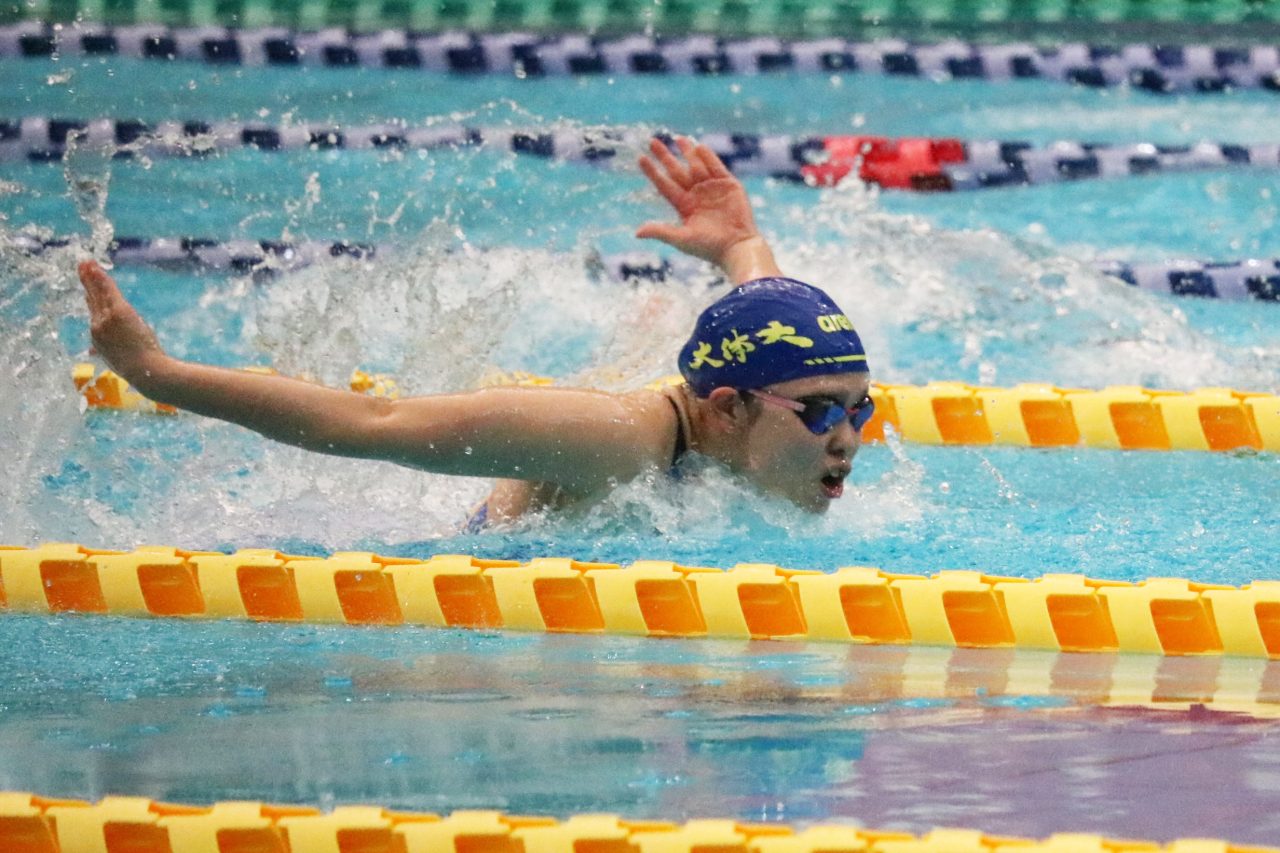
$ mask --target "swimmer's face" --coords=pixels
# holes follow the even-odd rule
[[[843,493],[844,481],[850,471],[852,460],[861,444],[861,437],[846,417],[826,434],[815,435],[793,411],[748,396],[746,403],[752,418],[744,436],[743,473],[759,488],[767,493],[786,498],[805,510],[822,513]],[[869,390],[870,380],[867,373],[845,373],[791,380],[759,389],[805,403],[812,400],[830,400],[848,408],[862,400]]]

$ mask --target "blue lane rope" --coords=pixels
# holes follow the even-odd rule
[[[146,59],[198,61],[218,65],[247,65],[392,68],[463,74],[497,73],[524,77],[579,75],[687,75],[857,72],[938,79],[1001,80],[1043,78],[1086,87],[1130,86],[1156,93],[1186,92],[1211,93],[1237,88],[1259,88],[1280,92],[1280,49],[1270,45],[1228,47],[1205,44],[1128,44],[1119,47],[1071,43],[1045,48],[1024,43],[982,44],[953,41],[922,45],[898,39],[855,41],[834,38],[794,41],[765,37],[726,40],[704,35],[657,39],[642,34],[604,40],[581,34],[549,36],[515,32],[482,34],[454,31],[428,34],[402,30],[356,33],[337,28],[303,32],[281,28],[237,29],[214,27],[170,28],[156,23],[113,27],[96,24],[57,25],[44,22],[24,22],[0,27],[0,57],[44,58],[118,55]]]
[[[335,258],[371,260],[387,250],[371,244],[346,241],[308,241],[238,240],[226,241],[189,237],[165,238],[116,237],[106,250],[109,258],[116,264],[247,274],[286,272]],[[1280,259],[1247,259],[1233,262],[1178,260],[1132,264],[1115,261],[1098,261],[1093,264],[1099,272],[1152,292],[1233,300],[1280,301]],[[618,282],[684,280],[705,276],[706,266],[685,257],[668,258],[656,253],[632,252],[591,256],[587,263],[590,274]],[[36,255],[81,245],[75,238],[44,238],[20,232],[9,239],[9,247],[25,254]]]
[[[622,155],[628,162],[635,153],[646,149],[653,132],[638,128],[545,130],[437,125],[416,127],[393,123],[356,126],[310,123],[276,125],[260,122],[214,121],[165,121],[150,124],[130,119],[85,120],[45,117],[0,120],[0,161],[56,162],[62,160],[69,142],[113,148],[115,156],[199,156],[246,146],[263,151],[353,149],[441,149],[483,146],[544,158],[605,163]],[[1114,144],[1062,141],[1040,146],[1018,141],[973,141],[917,139],[912,162],[894,147],[903,139],[874,143],[888,153],[869,156],[861,177],[877,184],[888,180],[869,164],[902,163],[901,183],[887,185],[926,190],[963,190],[1229,167],[1280,168],[1280,145],[1201,142],[1193,145]],[[854,163],[842,142],[862,138],[710,133],[699,136],[737,175],[762,176],[827,185],[844,178]],[[840,159],[845,169],[829,179],[821,176],[822,169]],[[935,158],[929,148],[941,144],[953,152],[951,161]]]
[[[1181,296],[1193,296],[1234,301],[1253,300],[1280,302],[1280,259],[1247,259],[1225,262],[1173,259],[1162,261],[1128,263],[1112,260],[1096,260],[1092,265],[1099,272],[1144,290]],[[705,267],[698,262],[681,256],[667,257],[654,253],[640,251],[593,258],[592,265],[598,276],[620,282],[692,279],[705,273]]]
[[[149,238],[122,236],[113,239],[106,249],[107,256],[114,264],[233,273],[264,273],[292,271],[324,261],[339,258],[370,261],[379,250],[372,244],[342,241],[217,240],[197,237]],[[7,247],[27,255],[38,256],[52,251],[83,246],[80,240],[64,237],[47,238],[20,232],[9,237]]]

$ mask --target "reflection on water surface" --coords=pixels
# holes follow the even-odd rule
[[[1158,839],[1207,835],[1260,844],[1280,833],[1280,742],[1270,736],[1280,713],[1280,664],[1243,660],[691,641],[433,631],[10,616],[0,621],[0,640],[15,653],[0,681],[0,787],[90,797],[116,792],[191,803],[236,798],[309,803],[371,802],[427,812],[482,807],[558,816],[587,811],[670,819],[716,816],[802,823],[833,819],[921,832],[942,824],[1033,837],[1066,830]]]

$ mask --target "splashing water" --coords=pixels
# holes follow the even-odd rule
[[[495,370],[525,370],[608,389],[632,388],[673,371],[672,358],[698,311],[722,291],[704,281],[619,285],[591,280],[586,262],[598,249],[637,248],[627,235],[638,222],[666,215],[633,171],[536,162],[492,151],[330,155],[319,171],[308,155],[261,162],[247,155],[227,164],[232,178],[222,199],[235,234],[255,229],[301,238],[353,234],[391,246],[371,262],[342,259],[279,277],[207,280],[123,271],[121,281],[175,355],[227,364],[265,364],[342,387],[355,367],[393,374],[406,394],[470,388]],[[65,377],[70,358],[84,349],[83,326],[61,320],[84,315],[71,270],[77,251],[100,253],[115,231],[109,210],[132,216],[140,202],[131,186],[108,197],[113,168],[145,181],[168,180],[206,202],[204,190],[183,183],[197,166],[112,162],[86,148],[67,161],[66,194],[89,235],[84,245],[31,259],[11,248],[17,224],[0,226],[4,342],[0,417],[15,454],[21,495],[7,496],[2,540],[78,539],[116,543],[180,540],[209,547],[285,541],[316,549],[372,547],[450,535],[488,484],[421,474],[384,464],[318,457],[261,441],[236,428],[188,417],[154,421],[97,413],[83,420]],[[1048,242],[982,228],[943,228],[921,213],[892,211],[880,193],[852,183],[827,192],[753,180],[749,185],[761,225],[775,238],[784,270],[828,288],[856,321],[880,380],[921,382],[941,378],[996,384],[1035,380],[1084,387],[1135,382],[1170,387],[1230,384],[1264,390],[1277,387],[1271,348],[1198,333],[1178,304],[1107,281]],[[800,539],[866,546],[904,534],[913,549],[953,507],[922,449],[892,445],[864,451],[845,496],[820,523],[757,496],[714,468],[679,489],[662,478],[625,485],[594,510],[532,519],[474,542],[479,549],[528,551],[549,542],[558,549],[622,556],[659,549],[704,562],[721,562],[726,543],[751,538],[754,549],[785,563]],[[539,125],[538,110],[499,98],[424,121]],[[1005,503],[1033,512],[1038,496],[1008,472],[1008,461],[970,460],[985,488]],[[558,120],[552,128],[594,129],[590,121]],[[344,199],[360,199],[355,218]],[[153,234],[169,220],[152,216]]]
[[[70,391],[60,326],[64,318],[84,313],[73,271],[78,249],[47,258],[31,257],[17,247],[17,234],[0,215],[0,379],[0,437],[8,458],[11,488],[0,491],[0,515],[6,519],[5,532],[10,540],[40,539],[45,519],[31,499],[42,472],[47,476],[74,441],[80,429],[82,401]],[[77,146],[74,136],[70,138],[63,172],[78,210],[92,232],[86,251],[103,259],[114,232],[104,212],[110,176],[110,154]],[[20,195],[25,188],[6,184],[4,195]],[[22,232],[46,238],[53,235],[39,229],[25,228]],[[59,387],[64,393],[41,393]]]
[[[114,237],[114,229],[106,214],[106,207],[111,176],[111,159],[116,149],[112,146],[84,145],[79,134],[69,134],[63,162],[63,175],[80,219],[90,227],[90,235],[84,246],[84,251],[110,269],[107,250]]]
[[[1177,389],[1227,385],[1254,390],[1275,390],[1274,352],[1267,348],[1227,346],[1191,325],[1183,311],[1167,299],[1119,283],[1050,248],[989,230],[946,230],[918,216],[888,213],[878,208],[876,191],[852,184],[822,193],[821,202],[811,210],[793,209],[790,223],[798,233],[782,238],[782,264],[822,284],[850,311],[872,355],[873,372],[881,380],[920,383],[943,377],[985,384],[1048,381],[1068,388],[1131,384]]]

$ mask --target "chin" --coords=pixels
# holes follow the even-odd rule
[[[815,497],[810,497],[803,499],[792,499],[797,507],[806,512],[815,515],[824,515],[830,508],[831,500],[821,496]]]

